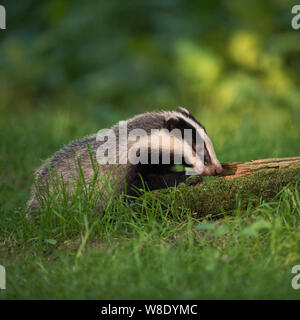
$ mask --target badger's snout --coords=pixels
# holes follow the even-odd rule
[[[221,164],[217,165],[207,165],[204,167],[203,174],[205,176],[213,176],[221,174],[223,172],[223,168],[222,168]]]
[[[215,175],[219,175],[220,174],[223,172],[223,168],[221,164],[215,168]]]

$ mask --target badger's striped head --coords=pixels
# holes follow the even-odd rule
[[[186,165],[192,167],[196,173],[208,176],[217,175],[221,173],[223,169],[219,161],[216,156],[213,145],[211,140],[207,134],[205,129],[193,116],[187,109],[180,107],[174,112],[166,113],[166,128],[170,131],[176,128],[182,131],[182,136],[185,137],[184,132],[185,129],[190,129],[191,135],[190,139],[184,139],[184,143],[188,145],[190,149],[187,154],[185,153]],[[189,161],[189,152],[192,152],[193,156],[191,161]],[[200,142],[203,145],[199,145]]]

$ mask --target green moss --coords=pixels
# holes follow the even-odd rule
[[[292,168],[290,169],[277,169],[265,171],[261,171],[251,175],[229,179],[220,178],[209,181],[193,186],[181,184],[176,189],[172,188],[165,190],[158,191],[156,196],[167,204],[174,200],[174,191],[175,193],[175,199],[178,203],[178,205],[190,208],[192,212],[196,212],[201,215],[215,215],[221,212],[230,212],[237,207],[237,202],[241,200],[241,205],[245,208],[249,203],[256,204],[263,200],[271,200],[286,186],[290,186],[294,188],[296,184],[300,190],[300,183],[296,183],[300,180],[300,168]]]

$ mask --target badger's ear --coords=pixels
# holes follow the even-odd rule
[[[179,120],[176,116],[172,115],[171,115],[166,118],[166,128],[170,131],[177,127]]]
[[[178,107],[177,110],[177,112],[179,112],[187,116],[191,115],[190,114],[190,113],[187,109],[182,107]]]

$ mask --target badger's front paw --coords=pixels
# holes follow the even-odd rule
[[[186,183],[189,185],[195,185],[203,182],[203,180],[202,176],[197,176],[195,177],[191,177],[187,178]]]

